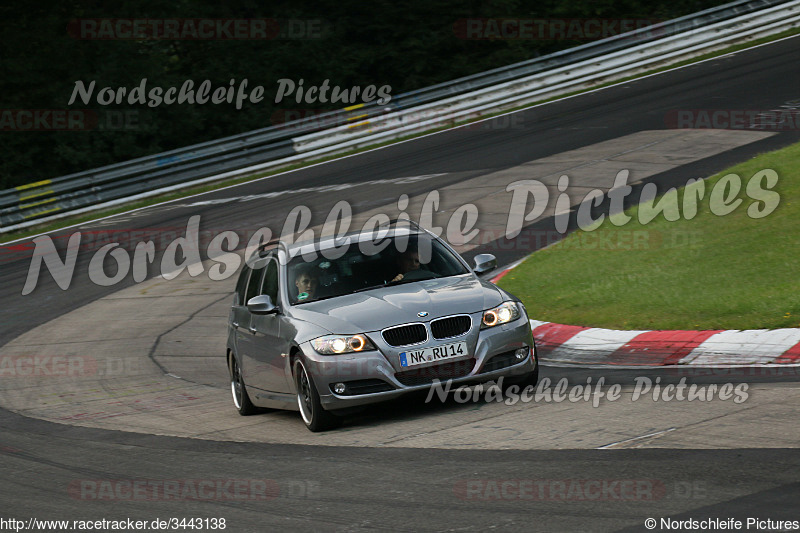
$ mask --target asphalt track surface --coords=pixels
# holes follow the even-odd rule
[[[0,503],[3,517],[57,519],[150,519],[174,517],[225,517],[230,531],[261,531],[278,527],[302,530],[483,530],[490,529],[561,531],[643,530],[646,517],[799,520],[795,503],[800,500],[800,452],[793,448],[727,448],[729,443],[719,442],[720,450],[697,450],[684,448],[592,450],[467,450],[317,446],[204,441],[67,426],[28,418],[0,410]],[[646,130],[664,129],[667,112],[679,109],[775,109],[800,97],[800,48],[795,38],[516,113],[513,122],[450,131],[195,198],[207,200],[329,185],[437,174],[442,175],[412,183],[348,189],[341,195],[309,192],[244,203],[180,207],[188,200],[82,226],[82,230],[158,228],[185,228],[188,217],[201,214],[203,229],[280,228],[287,211],[302,203],[323,217],[336,200],[347,199],[355,209],[365,210],[396,201],[399,194],[419,194],[540,158]],[[31,246],[19,243],[0,248],[0,336],[3,344],[40,325],[134,283],[130,280],[109,288],[94,286],[85,275],[76,277],[69,290],[61,291],[48,275],[42,275],[37,289],[29,296],[20,295],[30,264]],[[274,490],[252,500],[219,497],[198,501],[161,498],[97,500],[69,489],[81,480],[148,480],[266,479]],[[683,184],[688,178],[706,176],[753,155],[798,141],[798,131],[788,131],[650,178],[663,187]],[[541,497],[515,497],[511,488],[497,499],[490,480],[548,479]],[[614,488],[626,480],[650,481],[643,492],[627,497]],[[584,480],[571,498],[552,492],[557,481]],[[532,251],[519,246],[497,254],[501,265]],[[597,498],[582,490],[592,481],[615,483]],[[561,411],[541,420],[541,432],[557,431]],[[572,375],[586,371],[546,368],[549,375]],[[91,253],[80,254],[77,272],[85,272]],[[777,417],[771,423],[797,427],[796,419]],[[552,220],[543,220],[536,227],[552,227]],[[69,235],[74,229],[52,235]]]

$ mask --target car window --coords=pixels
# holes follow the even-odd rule
[[[237,302],[235,303],[238,305],[243,305],[244,303],[245,292],[247,284],[251,270],[248,266],[245,266],[239,276],[236,287]]]
[[[243,300],[243,305],[246,305],[249,300],[255,296],[259,295],[260,283],[264,272],[264,268],[258,268],[256,269],[252,269],[247,286],[245,297]]]
[[[288,298],[293,305],[348,294],[361,289],[402,282],[411,282],[464,274],[468,271],[455,255],[448,250],[441,242],[426,235],[416,235],[409,244],[392,242],[377,253],[365,254],[359,243],[353,243],[335,259],[329,259],[322,255],[307,263],[302,255],[296,255],[287,266]]]
[[[278,299],[278,266],[276,260],[271,260],[267,265],[265,272],[261,293],[270,296],[273,305],[277,305]]]

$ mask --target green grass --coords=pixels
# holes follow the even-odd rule
[[[327,161],[340,158],[419,137],[440,131],[524,109],[605,87],[620,84],[632,80],[741,50],[794,35],[800,33],[800,27],[749,42],[736,45],[694,58],[682,61],[618,80],[599,83],[588,88],[495,112],[486,114],[481,117],[462,121],[455,121],[451,124],[377,144],[279,168],[264,173],[192,187],[112,208],[95,211],[81,215],[68,216],[52,222],[36,225],[17,231],[0,234],[0,244],[30,236],[53,231],[66,227],[133,210],[237,184],[246,182]]]
[[[760,155],[706,180],[705,195],[694,218],[688,221],[681,206],[681,220],[670,222],[660,215],[646,225],[638,222],[639,206],[625,211],[633,218],[625,225],[615,226],[607,219],[594,231],[576,231],[561,242],[533,254],[500,281],[499,285],[521,298],[532,318],[560,323],[619,329],[746,329],[800,327],[800,143],[777,151]],[[771,214],[757,220],[748,216],[749,205],[765,206],[746,195],[746,183],[763,168],[776,170],[779,180],[773,190],[780,194],[780,203]],[[743,201],[732,213],[719,217],[709,210],[709,196],[714,184],[731,172],[741,177],[742,187],[738,195]],[[680,188],[678,205],[682,206],[685,190]]]

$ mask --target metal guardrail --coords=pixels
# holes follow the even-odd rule
[[[364,122],[361,131],[339,126],[320,133],[306,134],[295,139],[295,150],[301,154],[320,156],[335,150],[352,149],[370,145],[428,130],[438,126],[460,122],[528,103],[588,87],[600,82],[628,76],[721,48],[740,41],[769,35],[793,27],[800,27],[800,1],[795,0],[705,26],[699,30],[680,33],[585,60],[568,64],[530,75],[397,112],[387,114]]]
[[[138,197],[151,196],[168,190],[223,178],[239,173],[243,174],[341,149],[347,149],[432,128],[444,120],[466,119],[528,99],[545,89],[563,84],[563,80],[541,80],[546,76],[552,77],[560,71],[570,70],[572,77],[581,69],[598,71],[598,60],[631,56],[634,51],[650,50],[662,54],[666,42],[677,48],[690,46],[687,35],[695,34],[695,41],[713,41],[726,23],[750,15],[769,14],[782,6],[800,4],[797,0],[739,0],[728,4],[616,36],[514,64],[398,95],[385,105],[363,104],[287,123],[74,174],[0,191],[0,232],[8,232],[72,213],[88,210]],[[759,20],[750,24],[765,24]],[[618,65],[625,68],[625,60]]]

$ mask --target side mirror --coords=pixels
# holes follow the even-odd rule
[[[497,266],[497,261],[495,256],[491,254],[479,254],[474,257],[474,261],[475,265],[474,269],[475,273],[480,275],[495,269]]]
[[[248,301],[246,306],[249,311],[254,314],[273,314],[278,312],[279,308],[275,305],[273,303],[269,295],[260,295],[252,298]]]

